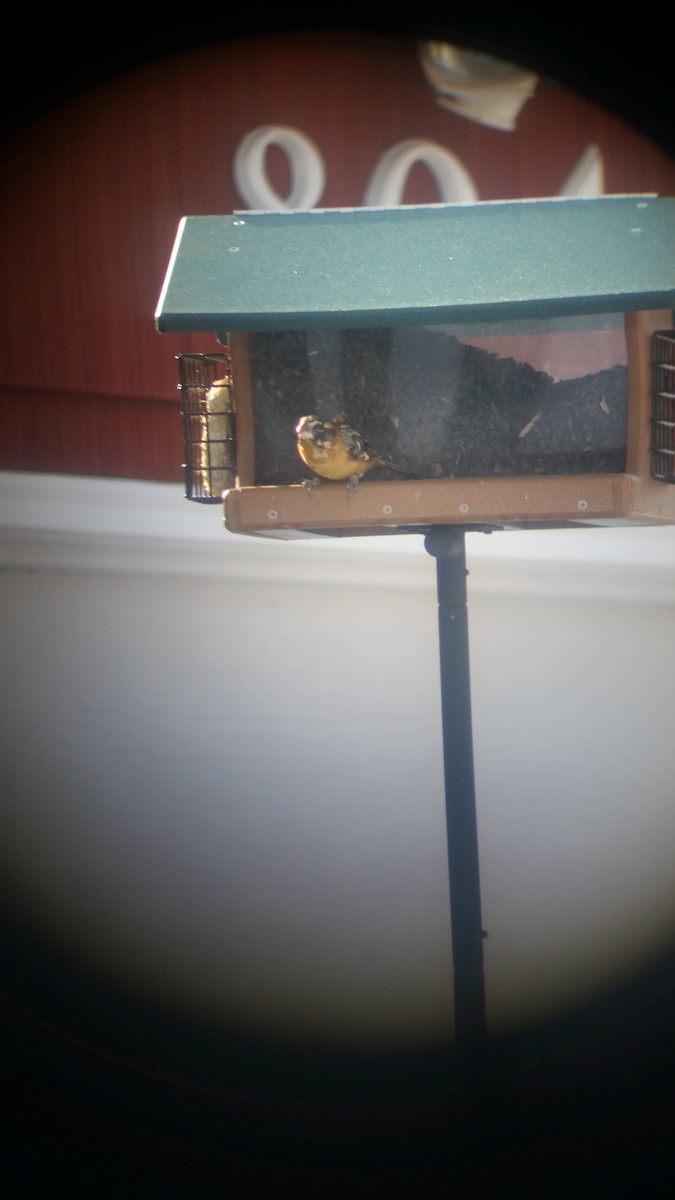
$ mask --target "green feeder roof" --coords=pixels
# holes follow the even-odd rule
[[[227,332],[489,321],[675,307],[675,199],[634,195],[581,199],[567,198],[462,204],[274,212],[242,212],[227,216],[194,216],[182,218],[156,313],[158,332]]]

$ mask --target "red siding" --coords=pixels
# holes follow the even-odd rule
[[[181,443],[175,355],[184,351],[218,349],[212,338],[156,334],[153,316],[179,219],[186,214],[226,213],[246,206],[232,185],[231,158],[244,135],[263,124],[290,125],[304,132],[322,150],[328,175],[321,207],[359,205],[376,162],[385,150],[406,138],[427,138],[442,144],[465,164],[483,200],[554,195],[589,143],[597,143],[605,161],[605,191],[675,193],[675,160],[614,116],[551,82],[541,81],[511,134],[486,128],[440,108],[419,64],[414,40],[345,34],[306,34],[228,42],[164,59],[100,86],[35,121],[6,143],[0,233],[0,273],[5,291],[0,352],[0,466],[4,468],[171,480],[181,478]],[[404,202],[428,202],[440,199],[424,167],[413,169]],[[287,175],[279,155],[269,154],[270,173],[281,188]]]

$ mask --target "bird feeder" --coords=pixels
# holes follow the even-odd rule
[[[449,525],[513,528],[675,523],[675,200],[644,196],[556,199],[375,209],[249,212],[182,219],[155,319],[159,332],[212,333],[221,350],[216,354],[178,356],[185,423],[187,495],[194,499],[224,503],[225,524],[233,532],[283,536],[396,533]],[[404,467],[408,478],[377,465],[354,488],[313,478],[297,452],[295,426],[308,413],[328,421],[339,416],[359,431],[377,454]]]
[[[159,332],[214,333],[222,353],[179,356],[186,448],[186,485],[189,498],[224,503],[226,526],[232,531],[271,536],[423,532],[426,550],[437,560],[441,691],[454,980],[455,1041],[460,1077],[470,1080],[484,1063],[486,1029],[480,884],[473,758],[464,534],[466,530],[616,524],[675,524],[675,201],[645,195],[374,209],[239,214],[229,217],[191,217],[182,220],[156,316]],[[323,422],[343,420],[373,447],[373,465],[358,481],[328,481],[308,470],[298,447],[298,425],[311,414]],[[390,471],[387,460],[407,470],[407,479]]]

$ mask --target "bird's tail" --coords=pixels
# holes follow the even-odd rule
[[[395,472],[407,478],[418,478],[418,476],[413,472],[397,463],[396,463],[388,459],[381,458],[377,464]]]

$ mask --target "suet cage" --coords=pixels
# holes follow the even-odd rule
[[[652,394],[652,473],[655,479],[663,480],[671,484],[675,483],[675,330],[664,330],[654,333],[652,344],[652,369],[653,373]]]
[[[183,428],[185,494],[188,499],[203,503],[221,503],[224,491],[234,486],[236,481],[236,458],[234,412],[232,396],[232,383],[229,353],[210,354],[185,354],[178,356],[179,382]]]

